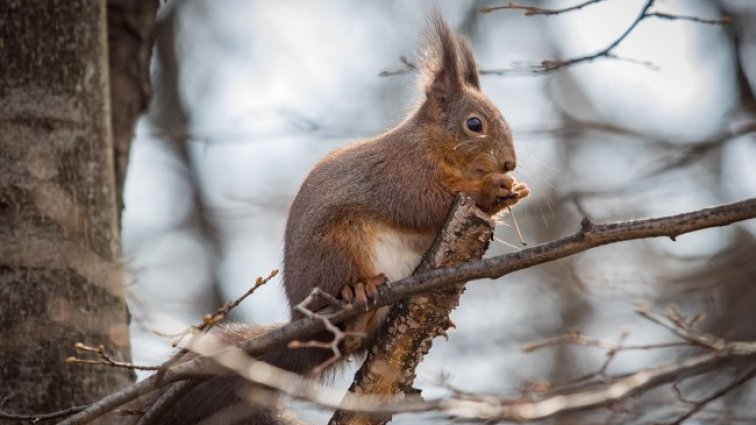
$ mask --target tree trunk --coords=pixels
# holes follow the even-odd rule
[[[128,361],[130,356],[127,310],[123,296],[123,281],[121,273],[113,146],[111,135],[106,14],[105,0],[4,0],[0,6],[0,199],[0,342],[0,397],[5,412],[42,413],[93,401],[134,380],[131,370],[66,364],[64,359],[75,354],[74,344],[105,345],[114,359]]]

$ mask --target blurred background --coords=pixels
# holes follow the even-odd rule
[[[658,0],[652,11],[714,19],[731,15],[733,24],[725,26],[666,19],[644,19],[612,53],[629,60],[601,58],[551,72],[532,72],[543,59],[566,59],[590,54],[609,46],[638,17],[645,0],[608,0],[558,16],[527,16],[517,9],[479,13],[480,8],[506,4],[493,1],[325,1],[172,0],[161,6],[153,71],[154,97],[149,113],[138,122],[126,183],[122,246],[129,276],[132,343],[135,363],[159,364],[173,352],[166,334],[177,333],[253,285],[255,279],[281,267],[283,234],[288,207],[305,175],[318,159],[337,146],[379,134],[395,125],[422,99],[413,76],[399,56],[415,61],[429,8],[438,7],[452,27],[470,36],[480,69],[491,72],[482,76],[483,91],[498,105],[514,131],[518,157],[517,177],[530,185],[534,194],[514,210],[527,243],[535,245],[576,231],[583,216],[597,222],[674,214],[756,196],[756,153],[753,92],[756,87],[756,3],[748,0]],[[605,351],[587,347],[555,347],[523,354],[522,345],[578,329],[587,335],[615,340],[628,331],[628,343],[647,343],[673,340],[666,331],[635,316],[632,304],[639,300],[661,306],[674,302],[688,313],[705,312],[703,327],[727,339],[756,339],[756,221],[681,236],[676,241],[654,239],[612,245],[491,281],[472,282],[452,318],[457,326],[448,341],[438,340],[418,372],[417,386],[430,396],[446,394],[444,382],[462,390],[513,395],[538,382],[563,382],[597,370],[606,359]],[[238,307],[232,320],[260,323],[287,321],[289,313],[277,278]],[[611,373],[625,373],[675,358],[679,349],[621,352],[608,368]],[[623,412],[631,421],[655,421],[689,408],[671,391],[660,391],[645,403],[666,404],[665,410]],[[509,218],[504,217],[488,256],[520,249]],[[719,410],[756,401],[756,391],[746,388],[719,401]],[[728,379],[726,372],[683,389],[692,397]],[[330,414],[299,402],[297,410],[313,423],[325,423]],[[527,2],[540,7],[565,7],[579,2]],[[334,384],[346,387],[355,368],[348,368]],[[394,423],[419,423],[418,416],[398,417]],[[695,417],[707,424],[718,410]],[[428,424],[440,419],[428,414]]]

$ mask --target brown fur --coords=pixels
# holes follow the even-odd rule
[[[291,207],[285,235],[284,287],[294,321],[303,315],[294,309],[316,287],[338,297],[344,285],[358,285],[388,270],[376,270],[376,244],[384,244],[380,249],[400,243],[413,254],[421,254],[441,228],[457,192],[463,192],[473,197],[481,209],[492,215],[528,195],[528,189],[507,174],[516,164],[511,131],[498,110],[482,93],[473,54],[467,41],[451,32],[443,20],[437,16],[433,18],[432,42],[425,52],[420,75],[426,99],[411,115],[396,127],[377,137],[333,151],[316,165],[304,182]],[[239,400],[236,395],[242,380],[224,374],[205,383],[186,398],[171,417],[174,423],[189,424]],[[263,355],[263,359],[275,365],[304,375],[332,356],[330,351],[316,348],[291,350],[283,348]],[[344,325],[346,329],[372,333],[382,321],[382,315],[373,312],[356,318]],[[248,407],[249,411],[259,413],[238,424],[275,423],[272,411]],[[256,332],[242,327],[226,329],[226,338],[231,342]],[[483,122],[483,132],[477,133],[466,128],[466,120],[475,116]],[[366,344],[350,340],[343,347],[347,354],[364,349]],[[325,341],[333,337],[324,332],[314,338]],[[317,302],[310,309],[320,309],[325,304]]]

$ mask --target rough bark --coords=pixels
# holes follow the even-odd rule
[[[128,323],[119,258],[119,239],[110,116],[106,14],[105,0],[5,0],[0,7],[0,182],[0,342],[0,398],[5,412],[42,413],[93,401],[133,381],[133,373],[122,369],[85,367],[63,363],[74,351],[74,343],[105,344],[116,360],[129,361]]]
[[[110,76],[110,90],[112,106],[111,122],[112,122],[117,201],[119,205],[118,212],[122,209],[121,202],[134,124],[139,115],[147,110],[152,91],[150,80],[150,61],[155,32],[156,14],[159,4],[158,0],[133,1],[129,0],[108,0],[107,6],[108,41]]]
[[[445,333],[453,324],[449,318],[450,313],[455,309],[464,290],[464,282],[412,296],[392,306],[385,325],[380,331],[368,354],[365,362],[356,375],[349,393],[376,395],[398,400],[420,393],[413,386],[417,367],[430,349],[434,338]],[[460,194],[441,232],[414,273],[420,273],[482,258],[493,235],[495,225],[490,218],[476,207],[474,201]],[[391,420],[391,414],[369,415],[360,412],[339,410],[333,415],[330,425],[359,424],[384,424]]]

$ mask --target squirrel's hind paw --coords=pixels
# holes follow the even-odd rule
[[[374,300],[378,293],[378,288],[382,285],[386,283],[386,276],[382,273],[375,276],[365,278],[357,282],[343,285],[340,291],[341,299],[348,304],[358,304],[367,306],[369,301],[374,301]]]

